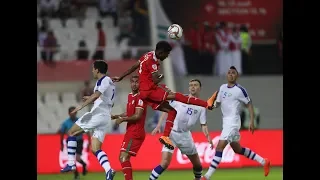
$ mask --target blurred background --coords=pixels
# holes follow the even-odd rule
[[[38,173],[57,173],[67,158],[63,151],[59,153],[59,137],[55,135],[63,121],[68,118],[68,108],[78,104],[82,96],[91,94],[95,83],[91,74],[91,65],[94,60],[103,59],[109,63],[109,76],[117,76],[126,70],[146,52],[154,49],[156,41],[167,40],[172,44],[173,48],[169,58],[162,64],[162,70],[165,75],[165,82],[172,90],[188,93],[188,83],[190,79],[196,78],[202,81],[201,98],[205,99],[225,81],[225,68],[230,64],[220,59],[227,59],[242,73],[238,82],[247,89],[254,103],[255,109],[258,142],[250,142],[249,146],[264,149],[266,155],[277,154],[275,158],[278,166],[282,166],[282,150],[283,104],[282,97],[283,93],[282,78],[283,69],[282,44],[283,37],[282,26],[282,1],[276,0],[264,1],[256,0],[109,0],[37,0],[37,44],[38,90],[37,95]],[[131,91],[129,81],[126,79],[117,84],[117,100],[112,113],[117,114],[124,112],[126,107],[127,95]],[[115,143],[117,147],[112,146],[109,155],[114,153],[116,162],[122,138],[126,124],[118,126],[113,126],[108,130],[113,138],[106,138],[107,143]],[[207,113],[208,125],[213,138],[218,136],[222,126],[220,110]],[[184,30],[183,38],[179,40],[170,40],[167,36],[167,28],[174,23],[179,24]],[[159,112],[148,109],[148,116],[146,124],[146,131],[151,132],[158,122]],[[235,167],[256,166],[240,159],[238,163],[234,160],[225,162],[227,167]],[[178,160],[179,151],[175,150],[177,161],[171,169],[187,169],[193,167],[188,163],[183,163]],[[196,143],[204,143],[205,139],[201,132],[200,126],[196,126],[194,136]],[[151,136],[145,144],[152,143],[159,148],[153,151],[160,157],[160,145],[155,137]],[[279,147],[268,148],[267,142],[270,137],[278,138]],[[248,113],[244,108],[242,114],[243,129],[247,129]],[[95,162],[89,162],[89,170],[96,171],[103,171]],[[160,161],[154,159],[151,165],[143,166],[137,170],[149,170]],[[41,154],[49,149],[55,155],[48,159]],[[78,118],[87,111],[89,107],[78,112]],[[91,161],[89,152],[85,150],[86,161]],[[55,161],[58,163],[47,165],[46,161]],[[142,153],[154,153],[142,148]],[[210,162],[205,160],[204,167],[208,167]],[[248,135],[243,132],[245,138],[255,138]],[[232,56],[236,51],[239,56]],[[120,173],[118,179],[123,179]],[[209,155],[214,152],[210,150]]]

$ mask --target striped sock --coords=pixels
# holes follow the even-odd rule
[[[248,148],[242,148],[241,154],[252,160],[254,160],[261,164],[263,167],[265,163],[264,157],[263,159],[260,155],[259,155],[254,152]]]
[[[165,169],[163,168],[159,165],[153,169],[151,175],[149,176],[149,180],[154,180],[158,179],[159,175],[160,176],[163,171],[165,171]]]
[[[209,179],[210,179],[210,178],[215,171],[222,159],[222,156],[223,152],[217,151],[216,151],[215,155],[210,165],[209,169],[205,175],[206,178]]]
[[[76,137],[70,136],[67,139],[67,144],[68,160],[68,165],[71,166],[75,165],[76,155],[76,150],[77,146]]]
[[[196,169],[194,166],[193,171],[195,178],[195,180],[200,180],[202,173],[202,167],[201,166],[197,168]]]
[[[108,158],[105,152],[101,150],[97,150],[95,154],[100,164],[104,169],[106,173],[111,169],[110,162],[109,164]]]

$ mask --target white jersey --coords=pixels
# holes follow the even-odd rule
[[[202,124],[206,124],[206,109],[203,107],[192,105],[186,104],[176,101],[172,101],[171,100],[170,105],[176,109],[177,113],[172,130],[179,132],[186,132],[190,131],[192,127],[196,124],[197,120],[200,120],[201,125]]]
[[[91,110],[91,112],[97,110],[101,113],[108,113],[110,114],[112,106],[113,106],[115,97],[115,85],[110,77],[106,76],[104,76],[97,81],[95,86],[94,88],[94,92],[98,90],[101,94],[101,96],[97,99],[94,102],[94,104]]]
[[[223,128],[229,128],[231,127],[240,128],[241,124],[240,114],[241,110],[243,104],[241,103],[247,104],[251,101],[246,90],[238,84],[235,85],[229,88],[227,84],[224,84],[220,86],[220,87],[218,95],[216,102],[217,102],[221,103],[221,108],[223,119]]]

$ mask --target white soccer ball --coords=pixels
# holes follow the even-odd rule
[[[174,39],[179,39],[181,38],[183,34],[183,30],[180,25],[176,24],[171,24],[173,25],[169,26],[167,33],[168,33],[169,38]]]

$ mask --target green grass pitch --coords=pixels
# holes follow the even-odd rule
[[[263,168],[252,168],[230,169],[218,169],[212,177],[211,180],[282,180],[282,167],[271,167],[270,173],[268,177],[264,177],[263,172]],[[192,170],[174,171],[166,171],[157,179],[162,180],[193,180],[193,175]],[[51,175],[38,175],[36,180],[73,180],[73,174],[53,174]],[[85,176],[80,176],[80,180],[105,180],[105,173],[89,173]],[[149,180],[150,172],[146,172],[136,171],[138,172],[133,172],[134,176],[134,180]],[[122,172],[117,172],[116,176],[115,176],[114,180],[124,180]]]

